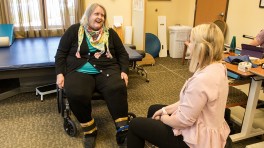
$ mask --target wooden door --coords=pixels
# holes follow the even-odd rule
[[[204,23],[212,22],[218,19],[220,19],[225,21],[226,19],[227,12],[229,0],[196,0],[196,4],[194,20],[194,26]]]

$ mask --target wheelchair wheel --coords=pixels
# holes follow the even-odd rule
[[[128,112],[128,120],[130,121],[134,118],[136,118],[136,115],[134,113],[130,112]]]
[[[61,94],[59,95],[61,95],[59,99],[60,108],[60,112],[62,117],[65,117],[66,106],[64,94],[63,90],[60,91]]]
[[[69,118],[65,118],[64,121],[64,129],[67,134],[72,137],[75,137],[77,134],[77,129],[75,123]]]
[[[58,88],[57,89],[57,101],[58,113],[61,113],[61,102],[62,94],[62,90]]]
[[[64,111],[66,107],[65,102],[64,94],[63,89],[58,88],[57,91],[57,100],[58,112],[62,115],[60,116],[64,117]]]

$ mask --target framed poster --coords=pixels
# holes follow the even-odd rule
[[[260,8],[264,8],[264,0],[260,0],[259,6]]]

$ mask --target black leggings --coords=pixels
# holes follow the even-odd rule
[[[92,117],[91,116],[92,111],[91,102],[92,96],[95,90],[99,91],[103,96],[113,120],[124,117],[127,117],[128,112],[127,93],[127,89],[124,80],[121,79],[120,73],[113,74],[108,77],[102,74],[91,75],[83,73],[77,72],[73,72],[65,76],[65,92],[69,102],[70,107],[72,111],[80,123],[85,123],[91,121]]]
[[[146,140],[152,144],[159,147],[160,148],[189,148],[187,144],[183,141],[183,137],[180,135],[175,137],[171,127],[166,125],[160,121],[152,119],[151,118],[154,113],[161,108],[165,106],[166,105],[151,105],[148,111],[148,118],[139,117],[132,120],[131,121],[129,127],[127,143],[128,148],[144,148],[145,143],[145,139]]]

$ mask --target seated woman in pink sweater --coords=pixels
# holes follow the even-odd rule
[[[180,100],[173,104],[167,106],[163,105],[151,105],[148,112],[148,118],[139,117],[134,119],[130,122],[127,143],[128,148],[143,148],[145,144],[145,140],[161,148],[170,148],[174,147],[183,148],[187,147],[196,148],[224,148],[230,131],[229,127],[224,118],[224,114],[228,95],[228,86],[227,71],[225,66],[222,62],[224,38],[222,32],[214,23],[199,25],[192,29],[190,40],[191,60],[189,70],[194,73],[192,77],[187,80],[180,93]]]

